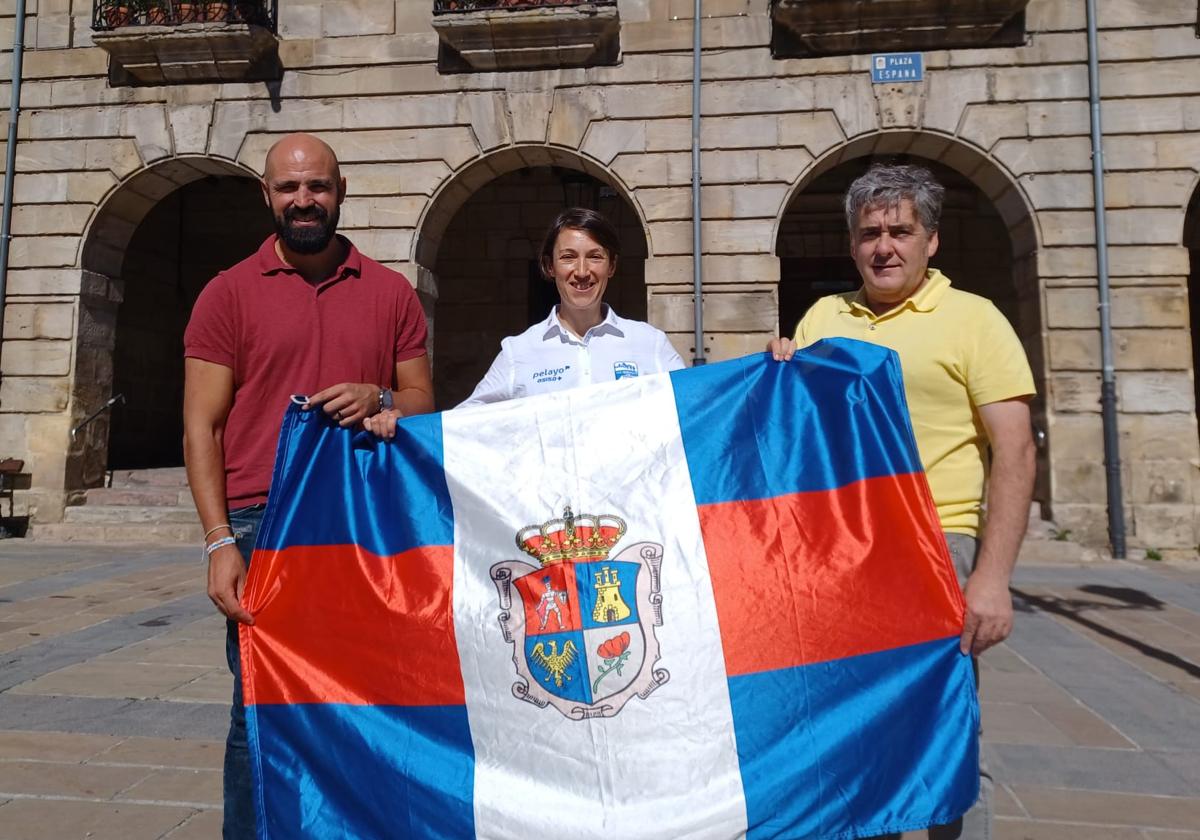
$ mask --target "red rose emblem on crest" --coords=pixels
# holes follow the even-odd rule
[[[627,632],[623,632],[618,635],[603,642],[597,649],[598,654],[605,659],[615,659],[619,657],[628,650],[630,642],[630,634]]]
[[[592,685],[593,693],[597,692],[599,684],[607,675],[614,672],[620,675],[623,667],[630,654],[629,649],[631,638],[629,632],[624,631],[619,634],[602,642],[597,648],[597,652],[604,661],[598,670],[598,675]]]

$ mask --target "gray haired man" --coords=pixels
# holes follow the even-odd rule
[[[944,189],[926,169],[917,166],[877,165],[852,183],[844,199],[851,254],[863,282],[858,291],[820,298],[800,320],[793,339],[774,338],[766,348],[778,359],[789,359],[796,348],[826,337],[849,337],[889,347],[900,357],[906,395],[918,448],[947,541],[963,587],[966,609],[960,649],[976,656],[1009,636],[1014,615],[1008,585],[1027,521],[1035,469],[1028,400],[1035,392],[1027,357],[1011,325],[989,300],[952,288],[949,278],[928,266],[938,247],[938,232]],[[982,768],[980,799],[961,821],[929,830],[932,838],[986,838],[992,835],[992,779]]]

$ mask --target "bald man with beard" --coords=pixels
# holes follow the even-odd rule
[[[335,233],[347,186],[332,148],[313,136],[293,133],[277,142],[268,153],[261,185],[277,231],[252,256],[209,281],[196,302],[185,335],[184,453],[189,483],[205,535],[209,597],[227,620],[227,659],[235,680],[224,770],[224,838],[256,837],[238,647],[238,626],[254,620],[240,603],[252,550],[265,508],[281,421],[292,394],[310,394],[305,410],[322,410],[344,428],[360,427],[363,420],[389,408],[409,416],[433,411],[431,374],[425,348],[427,332],[424,314],[410,283],[401,275],[360,254],[349,240]]]

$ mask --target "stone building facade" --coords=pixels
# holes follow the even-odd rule
[[[0,373],[0,456],[25,459],[25,474],[14,499],[36,528],[61,520],[107,470],[178,465],[181,327],[199,288],[216,271],[245,256],[270,228],[254,182],[269,146],[283,132],[307,130],[327,139],[344,162],[349,194],[341,227],[365,252],[403,271],[415,283],[432,321],[439,404],[445,408],[466,391],[495,354],[500,336],[516,332],[549,305],[532,261],[545,220],[566,203],[590,204],[620,221],[625,257],[619,274],[619,306],[667,331],[685,359],[693,359],[691,177],[692,0],[620,0],[611,8],[505,8],[490,14],[525,16],[506,53],[501,23],[460,28],[467,17],[433,13],[434,0],[279,0],[276,31],[264,55],[221,57],[228,49],[260,50],[246,25],[194,23],[157,32],[155,42],[95,33],[93,0],[29,0],[14,209]],[[955,0],[876,5],[911,8],[912,30],[889,20],[876,32],[797,22],[797,0],[703,0],[702,241],[705,357],[714,361],[761,350],[766,338],[790,329],[814,296],[853,284],[838,194],[873,158],[896,156],[930,165],[949,186],[939,264],[960,286],[989,296],[1011,318],[1028,350],[1040,394],[1034,409],[1042,433],[1037,496],[1047,517],[1087,543],[1107,541],[1084,0],[1020,0],[986,5]],[[1132,546],[1193,555],[1200,540],[1200,448],[1194,406],[1196,286],[1200,263],[1200,44],[1196,0],[1098,0],[1109,235],[1125,512]],[[871,54],[878,46],[924,50],[922,82],[871,83]],[[127,398],[71,438],[71,430],[118,391]],[[14,0],[0,2],[0,44],[12,44]],[[205,64],[181,55],[173,38],[208,44]],[[521,52],[521,39],[549,31],[551,47]],[[821,2],[827,24],[855,3]],[[980,23],[965,9],[986,6],[1000,16]],[[931,43],[919,12],[943,23]]]

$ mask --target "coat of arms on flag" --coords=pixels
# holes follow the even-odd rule
[[[523,528],[516,537],[517,546],[539,562],[537,566],[521,561],[505,561],[492,566],[490,575],[497,588],[500,605],[500,623],[506,641],[513,644],[513,657],[519,680],[511,687],[515,696],[541,707],[551,705],[571,719],[614,716],[635,693],[643,699],[669,679],[669,672],[656,666],[660,648],[653,628],[662,624],[660,572],[663,555],[662,545],[644,541],[629,546],[613,558],[608,555],[626,533],[626,522],[615,515],[574,514],[568,505],[562,518]]]

